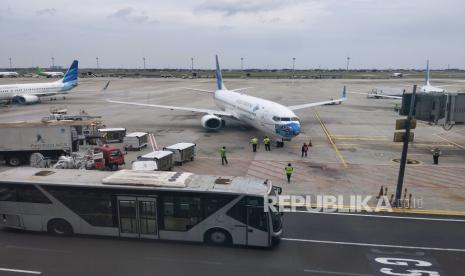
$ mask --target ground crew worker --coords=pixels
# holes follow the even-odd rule
[[[265,147],[265,151],[271,151],[270,144],[270,140],[266,135],[265,138],[263,140]]]
[[[228,161],[226,155],[226,149],[224,145],[220,150],[221,159],[222,163],[222,165],[225,165],[225,163],[228,164]]]
[[[250,140],[250,144],[252,144],[253,153],[254,152],[256,152],[258,143],[258,139],[255,137],[254,137]]]
[[[285,171],[287,178],[288,183],[290,183],[290,181],[292,174],[294,170],[294,169],[291,164],[292,163],[287,163],[289,164],[285,167]]]
[[[442,153],[440,149],[436,147],[436,149],[435,147],[432,151],[433,159],[433,161],[435,165],[438,165],[439,159],[439,157]]]
[[[308,147],[308,146],[305,142],[302,146],[301,151],[301,157],[303,158],[304,156],[307,157]]]

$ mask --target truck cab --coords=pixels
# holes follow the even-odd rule
[[[99,146],[94,148],[94,154],[101,153],[103,154],[104,162],[105,160],[105,167],[111,170],[118,170],[118,166],[126,164],[125,163],[124,156],[120,149],[107,145],[103,145],[105,146]]]

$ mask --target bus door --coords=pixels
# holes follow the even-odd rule
[[[120,236],[123,237],[147,238],[158,239],[158,223],[156,205],[156,198],[144,197],[138,197],[120,196],[117,197],[118,205],[119,227]]]
[[[268,213],[264,212],[263,206],[247,206],[246,211],[247,225],[246,229],[247,237],[247,245],[254,246],[266,246],[270,244],[270,238],[271,240],[270,233],[269,224]]]

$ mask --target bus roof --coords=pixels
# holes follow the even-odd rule
[[[268,194],[271,188],[271,182],[258,178],[246,176],[226,176],[196,175],[191,173],[185,172],[143,171],[122,170],[117,172],[108,172],[87,170],[28,168],[23,167],[9,170],[0,173],[0,183],[23,183],[46,184],[64,186],[107,187],[130,189],[150,189],[163,191],[165,190],[174,191],[172,190],[191,192],[212,192],[238,194],[246,194],[260,196]]]

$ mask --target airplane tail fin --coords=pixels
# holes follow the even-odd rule
[[[427,60],[425,75],[425,85],[429,86],[430,84],[430,77],[429,64],[429,60]]]
[[[61,81],[63,83],[68,84],[77,84],[78,74],[78,61],[76,60],[74,60]]]
[[[341,99],[346,100],[347,98],[347,90],[345,85],[342,90],[342,95]]]
[[[221,69],[219,65],[218,55],[216,55],[216,76],[217,86],[217,90],[226,90],[226,87],[224,85],[222,76]]]

